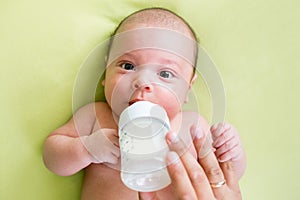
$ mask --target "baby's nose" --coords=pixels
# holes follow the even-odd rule
[[[152,92],[153,90],[153,84],[148,80],[143,79],[139,78],[140,79],[135,79],[137,80],[133,81],[132,85],[134,89],[139,89],[146,92]]]

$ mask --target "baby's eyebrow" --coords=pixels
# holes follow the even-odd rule
[[[174,65],[178,65],[179,64],[175,61],[170,59],[163,58],[159,59],[161,60],[161,62]]]
[[[164,64],[165,64],[177,67],[179,70],[180,66],[178,63],[178,62],[175,61],[170,59],[165,58],[161,58],[159,61]]]
[[[123,54],[119,57],[130,57],[131,59],[135,58],[134,54],[130,52],[127,52]]]

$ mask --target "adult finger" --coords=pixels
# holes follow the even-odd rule
[[[221,168],[224,174],[228,188],[232,191],[235,198],[236,199],[242,199],[240,189],[238,182],[238,178],[234,167],[234,163],[231,161],[227,161],[223,163],[220,163]],[[221,196],[218,197],[221,198]]]
[[[210,148],[212,149],[211,142],[208,142],[210,138],[210,133],[208,133],[206,138],[199,138],[195,137],[194,140],[194,144],[196,149],[199,153],[198,152],[199,162],[200,164],[204,170],[209,182],[211,185],[214,193],[225,193],[225,187],[222,187],[224,184],[225,179],[222,170],[219,165],[219,163],[213,151],[209,151],[204,157],[200,156],[201,154],[201,149],[203,149],[203,145],[205,145],[210,144]]]
[[[178,156],[178,154],[174,152],[168,152],[166,159],[168,172],[170,177],[172,181],[172,186],[177,200],[178,199],[197,199],[197,197],[192,185],[192,184],[186,171]]]
[[[228,187],[231,188],[239,188],[238,181],[238,177],[237,177],[234,165],[235,164],[231,161],[225,161],[227,162],[220,163],[220,166],[224,174],[225,179],[226,177]]]
[[[209,134],[205,134],[205,133],[201,127],[193,125],[190,129],[191,135],[193,139],[194,146],[198,155],[196,155],[200,158],[202,158],[204,157],[213,151],[212,142],[213,142],[211,136],[210,132],[208,131]]]
[[[187,146],[181,138],[175,133],[171,131],[166,134],[166,140],[170,150],[173,151],[174,151],[180,156],[184,154],[188,151],[188,147]]]
[[[198,153],[199,161],[207,176],[210,183],[215,184],[224,181],[224,176],[221,169],[219,165],[219,163],[216,157],[212,151],[209,151],[204,157],[199,155],[201,155],[201,150],[203,149],[203,145],[204,146],[210,145],[210,149],[212,149],[211,139],[210,136],[210,132],[209,134],[208,132],[207,137],[194,137],[194,145]],[[198,130],[199,129],[194,129],[194,131]],[[209,149],[208,147],[205,148]]]
[[[236,174],[234,170],[234,167],[232,162],[227,162],[219,164],[213,152],[211,152],[206,156],[202,158],[198,158],[201,165],[205,171],[208,178],[212,187],[213,192],[216,199],[221,199],[240,200],[241,198],[241,194],[239,189],[238,180]],[[195,137],[194,140],[195,149],[200,150],[205,140],[204,139],[200,137],[200,138]]]
[[[178,176],[179,184],[175,182],[176,186],[175,184],[176,190],[180,190],[180,194],[177,195],[179,196],[183,196],[187,190],[192,187],[192,189],[196,194],[199,200],[200,199],[211,199],[213,198],[213,194],[211,189],[207,178],[204,171],[201,167],[197,161],[189,152],[184,152],[186,153],[182,154],[180,158],[186,173],[187,173],[188,179],[187,178],[185,182],[182,181],[181,176],[178,172],[173,175]],[[168,144],[170,144],[175,151],[179,150],[180,152],[182,148],[181,141],[177,139],[174,140],[175,135],[171,135],[175,133],[168,133],[166,137],[167,137]],[[177,172],[175,171],[171,171],[176,167],[181,167],[179,166],[175,166],[172,168],[169,168],[172,167],[171,165],[168,165],[169,169],[170,177],[172,172]],[[169,159],[173,157],[168,156],[169,161],[168,159],[167,161],[172,164],[172,160]],[[173,181],[177,180],[176,177],[171,177],[173,183]],[[175,157],[172,159],[176,159],[176,155],[172,155]],[[183,188],[184,192],[181,191]],[[187,189],[186,188],[186,187],[190,187]],[[169,141],[172,140],[173,138],[173,141]]]
[[[159,199],[156,194],[155,192],[139,192],[139,199],[142,200],[159,200]]]
[[[213,152],[212,152],[203,158],[199,158],[199,161],[201,165],[204,170],[207,177],[215,195],[216,196],[218,195],[222,195],[226,194],[226,187],[224,187],[226,183],[226,180],[222,170],[220,166],[218,161]]]

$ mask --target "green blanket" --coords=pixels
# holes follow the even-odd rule
[[[217,66],[223,81],[226,93],[226,113],[225,120],[233,124],[240,132],[248,158],[247,172],[241,180],[241,186],[244,198],[259,200],[299,199],[300,162],[298,153],[299,139],[299,89],[300,65],[299,58],[300,46],[298,38],[300,25],[299,4],[297,0],[240,1],[236,0],[220,1],[190,0],[179,1],[163,0],[101,0],[71,1],[66,0],[40,1],[35,0],[21,1],[0,1],[0,103],[1,107],[0,116],[1,137],[0,144],[0,200],[73,200],[80,199],[80,190],[83,172],[69,177],[60,177],[48,171],[44,166],[42,159],[42,144],[49,133],[66,122],[72,116],[72,104],[73,90],[77,75],[91,53],[97,46],[107,39],[121,19],[134,11],[145,7],[160,6],[173,10],[187,20],[195,30],[201,43]],[[211,121],[212,106],[208,91],[204,80],[199,80],[193,88],[197,97],[201,113]],[[100,87],[96,95],[97,100],[104,100]],[[86,104],[88,99],[82,98],[78,105]],[[98,68],[93,61],[90,66]]]

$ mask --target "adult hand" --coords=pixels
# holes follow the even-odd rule
[[[241,200],[241,195],[236,174],[233,165],[232,161],[227,161],[223,163],[219,163],[213,153],[208,154],[207,156],[198,161],[185,149],[187,149],[184,143],[173,133],[169,132],[166,137],[170,148],[172,151],[168,153],[166,160],[169,174],[172,181],[171,185],[175,194],[175,199],[212,200],[210,199]],[[155,191],[148,193],[140,193],[140,198],[143,200],[161,200]],[[198,133],[194,140],[195,147],[200,150],[204,142],[205,138],[198,137],[204,134]]]

